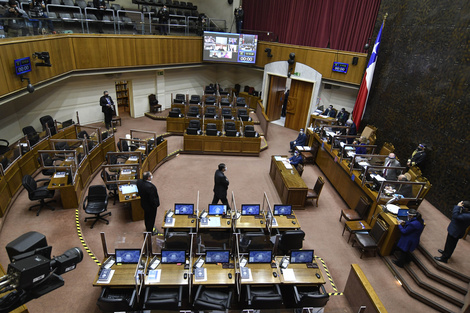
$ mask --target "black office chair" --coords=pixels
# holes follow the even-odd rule
[[[246,301],[249,308],[260,309],[275,308],[279,308],[283,305],[283,300],[281,292],[279,285],[265,286],[254,286],[246,285]]]
[[[225,119],[234,119],[233,115],[232,114],[232,109],[229,107],[223,107],[222,110],[222,115],[224,118]]]
[[[160,104],[159,103],[158,99],[157,99],[155,94],[150,94],[148,97],[150,109],[150,112],[155,112],[162,111],[162,105]]]
[[[77,136],[77,138],[82,139],[90,139],[90,137],[87,132],[88,131],[80,131]]]
[[[115,205],[116,201],[119,197],[117,184],[108,183],[104,180],[106,176],[106,180],[109,181],[116,180],[116,178],[110,175],[106,170],[107,169],[103,169],[101,172],[101,177],[103,181],[106,185],[106,187],[109,193],[108,195],[112,197],[113,197],[113,205]]]
[[[62,142],[57,142],[54,144],[55,148],[55,150],[70,150],[70,147],[67,142],[60,141]]]
[[[374,256],[375,258],[378,246],[388,230],[382,224],[378,219],[371,230],[366,234],[359,232],[354,233],[355,236],[353,242],[352,246],[354,247],[356,242],[359,246],[361,253],[360,258],[362,259],[364,252],[370,250],[374,251]]]
[[[206,310],[226,310],[230,308],[232,296],[232,290],[227,290],[226,292],[222,292],[222,288],[213,289],[200,285],[197,291],[194,299],[193,306],[195,309]]]
[[[237,107],[246,107],[247,105],[246,106],[246,101],[244,97],[237,97],[236,102]]]
[[[201,97],[198,95],[191,95],[190,100],[189,104],[190,103],[191,104],[200,104],[201,100]]]
[[[89,191],[84,201],[83,206],[84,211],[88,214],[92,214],[96,216],[94,216],[85,218],[85,223],[89,220],[94,220],[90,228],[94,227],[98,220],[101,220],[109,224],[108,220],[103,217],[111,214],[111,212],[103,213],[107,211],[108,200],[108,196],[106,186],[100,185],[94,185],[89,187]]]
[[[177,118],[182,117],[184,116],[181,113],[181,112],[180,108],[172,108],[169,113],[169,117]]]
[[[197,106],[191,106],[190,105],[189,110],[187,114],[188,117],[199,117],[199,107]]]
[[[207,118],[211,118],[212,119],[217,118],[217,114],[216,107],[214,106],[209,106],[211,107],[206,107],[205,117]]]
[[[187,134],[192,135],[199,135],[201,132],[200,121],[198,120],[190,120],[189,125],[186,131],[187,131]]]
[[[208,96],[210,97],[206,97],[205,101],[205,105],[215,105],[216,103],[216,98],[212,96]]]
[[[189,232],[178,232],[172,231],[174,232],[168,232],[165,239],[165,247],[166,249],[177,250],[188,250],[188,252],[190,248],[191,238]]]
[[[326,291],[323,285],[317,286],[311,286],[293,285],[294,294],[294,298],[296,306],[300,308],[307,307],[324,307],[329,300],[329,295]]]
[[[235,122],[226,122],[225,125],[225,135],[228,136],[234,137],[238,136],[238,132],[237,131]]]
[[[41,156],[42,157],[44,166],[53,166],[55,161],[59,160],[61,161],[64,159],[62,158],[53,158],[47,153],[42,153]],[[55,169],[51,168],[43,168],[41,171],[41,173],[45,176],[50,176],[54,175],[55,171]],[[39,156],[38,158],[38,162],[41,166],[41,161]]]
[[[305,232],[302,230],[287,230],[281,234],[278,244],[278,248],[277,250],[280,255],[288,254],[291,250],[296,249],[302,249],[304,237],[305,237]]]
[[[251,117],[250,119],[249,114],[247,110],[248,109],[243,108],[239,108],[241,109],[238,109],[238,113],[237,114],[238,118],[239,118],[244,121],[251,121]]]
[[[116,288],[104,287],[97,302],[97,306],[104,312],[128,311],[133,311],[136,300],[136,290],[129,288]]]
[[[208,123],[206,127],[206,135],[211,136],[218,136],[219,134],[219,130],[218,132],[216,124],[212,123]]]
[[[31,147],[40,141],[39,135],[36,131],[32,126],[27,126],[22,129],[24,135],[26,135]]]
[[[47,115],[40,118],[40,122],[43,128],[43,131],[47,129],[51,130],[50,131],[51,136],[57,134],[57,130],[56,129],[54,119],[49,115]]]
[[[102,141],[108,138],[109,134],[109,132],[107,131],[105,131],[101,133],[101,139]]]
[[[205,87],[204,93],[207,94],[215,94],[215,89],[213,85],[211,83],[210,85]]]
[[[9,142],[5,139],[0,139],[0,155],[1,155],[9,151],[10,150],[9,146]]]
[[[230,106],[231,104],[229,99],[227,98],[221,98],[220,105],[223,106]]]
[[[143,305],[144,310],[173,310],[177,311],[181,307],[182,301],[183,286],[179,286],[178,288],[164,288],[154,286],[150,287],[146,287]]]
[[[38,216],[40,212],[43,207],[49,207],[54,212],[55,208],[47,204],[53,202],[57,202],[54,200],[45,201],[45,199],[49,199],[54,197],[55,190],[49,190],[48,185],[51,179],[40,179],[36,181],[29,175],[25,175],[22,179],[22,183],[23,187],[27,190],[29,199],[32,201],[39,200],[40,203],[32,206],[27,210],[31,210],[33,207],[40,206],[36,214]],[[45,182],[43,186],[38,187],[37,182]]]
[[[245,253],[251,250],[266,250],[264,249],[272,250],[274,244],[270,240],[270,236],[261,231],[257,232],[248,232],[241,234],[240,239],[239,245],[240,249],[240,252]]]
[[[185,95],[183,94],[176,94],[175,99],[174,98],[173,103],[175,103],[184,104],[185,102]]]
[[[247,137],[258,137],[258,133],[255,131],[254,126],[255,125],[246,125],[245,128],[244,136]]]

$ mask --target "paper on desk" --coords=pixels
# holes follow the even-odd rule
[[[295,276],[294,271],[293,269],[286,268],[288,269],[283,269],[283,277],[285,281],[294,281],[296,280]]]
[[[131,156],[127,159],[130,161],[137,161],[138,160],[137,156]]]
[[[114,274],[115,270],[111,270],[109,275],[107,279],[105,280],[99,280],[98,278],[97,283],[103,284],[107,284],[110,283],[111,280]]]
[[[66,174],[65,172],[57,172],[54,174],[54,178],[64,178]]]
[[[287,170],[288,169],[292,169],[293,168],[291,164],[289,162],[285,161],[283,161],[283,163]]]
[[[175,218],[171,218],[170,216],[170,218],[166,218],[165,221],[165,226],[168,227],[173,227],[175,224]],[[171,222],[169,223],[167,222],[171,219]]]
[[[302,151],[304,150],[303,146],[296,146],[297,150]]]
[[[126,175],[131,174],[131,170],[129,169],[123,169],[121,172],[121,174]]]
[[[320,112],[315,112],[311,114],[317,116],[320,115]]]
[[[128,185],[122,185],[121,184],[120,189],[123,195],[124,194],[137,193],[138,191],[137,186],[135,184],[132,184]]]
[[[329,136],[333,137],[337,134],[334,132],[330,131],[326,131],[326,134]]]
[[[352,151],[348,151],[347,154],[349,157],[353,157],[355,154],[356,153]]]
[[[274,159],[277,161],[282,161],[284,158],[280,156],[274,156]]]
[[[159,270],[149,270],[149,273],[147,277],[146,278],[146,283],[156,283],[160,282],[161,276],[161,269],[157,269]]]
[[[386,179],[379,175],[375,175],[375,177],[374,177],[377,181],[382,182],[380,181],[385,181]]]
[[[367,162],[364,161],[362,162],[357,163],[361,166],[366,167],[364,166],[368,166],[371,165]]]
[[[309,146],[303,146],[303,149],[306,151],[310,151],[311,149],[311,147]]]

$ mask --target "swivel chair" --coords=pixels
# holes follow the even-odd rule
[[[146,310],[173,310],[178,311],[182,304],[183,285],[176,288],[163,288],[155,286],[151,286],[146,288],[145,293],[143,304],[143,308]]]
[[[237,115],[238,117],[239,118],[244,121],[250,121],[251,119],[248,114],[247,109],[243,108],[240,108],[238,111]]]
[[[208,123],[206,127],[206,135],[211,136],[218,136],[219,134],[219,130],[218,132],[216,124],[212,123]]]
[[[281,291],[279,285],[275,285],[267,286],[256,286],[246,285],[246,298],[247,304],[249,308],[259,309],[278,308],[282,306],[283,302]]]
[[[51,130],[50,131],[50,134],[51,136],[56,134],[57,132],[55,125],[55,123],[53,119],[50,115],[47,115],[40,118],[40,122],[43,128],[43,131],[47,129]]]
[[[156,99],[156,95],[154,94],[150,94],[148,97],[150,109],[150,112],[155,112],[162,111],[162,105],[160,104],[159,103],[158,99]]]
[[[197,135],[201,134],[201,132],[200,121],[197,119],[193,119],[195,120],[190,120],[189,125],[186,131],[188,135]]]
[[[307,307],[324,307],[329,300],[329,295],[326,291],[323,285],[317,286],[301,286],[293,285],[294,294],[294,298],[296,307],[300,308]]]
[[[234,137],[238,136],[238,132],[237,131],[235,122],[226,122],[225,125],[225,135],[228,136]]]
[[[225,119],[234,119],[233,115],[232,114],[232,109],[229,107],[223,107],[222,110],[222,115],[224,118]]]
[[[231,104],[229,99],[227,98],[221,98],[220,105],[223,106],[230,106]]]
[[[200,104],[201,102],[201,97],[198,95],[191,95],[189,103],[192,104]]]
[[[29,175],[25,175],[22,179],[22,184],[24,188],[28,191],[28,196],[31,201],[39,200],[40,203],[32,206],[27,210],[31,210],[33,207],[40,206],[36,214],[38,216],[40,212],[43,207],[49,207],[52,211],[56,209],[48,205],[48,203],[57,201],[53,200],[46,201],[44,199],[53,198],[55,190],[48,190],[48,185],[51,179],[40,179],[36,181]],[[38,187],[37,182],[45,182],[43,186]]]
[[[215,105],[216,103],[216,98],[213,96],[208,96],[210,97],[206,97],[205,101],[205,105]]]
[[[236,102],[237,107],[246,107],[247,105],[246,106],[246,101],[244,97],[237,97]]]
[[[181,112],[180,108],[172,108],[169,113],[169,117],[177,118],[182,117],[184,116],[181,113]]]
[[[185,102],[185,95],[183,94],[176,94],[175,99],[174,98],[173,103],[175,103],[184,104]]]
[[[26,135],[31,147],[40,141],[39,135],[36,131],[32,126],[27,126],[22,129],[24,135]]]
[[[0,145],[0,155],[1,155],[9,151],[10,150],[9,146],[9,142],[5,139],[0,139],[0,142],[4,143]]]
[[[205,115],[206,118],[210,118],[212,119],[217,118],[217,114],[216,107],[214,106],[208,106],[207,108],[206,106],[205,112],[206,110]]]
[[[224,288],[208,288],[202,285],[200,285],[195,295],[193,305],[196,310],[226,310],[230,308],[232,296],[232,290],[227,290],[226,292],[220,291]]]
[[[304,237],[305,237],[305,232],[302,230],[288,230],[281,234],[278,244],[277,251],[280,255],[282,255],[289,253],[292,249],[302,249]]]
[[[250,250],[263,250],[267,249],[272,250],[273,246],[272,242],[270,240],[270,236],[265,234],[264,232],[246,232],[241,235],[239,245],[241,253],[246,253]]]
[[[103,217],[111,214],[111,212],[103,213],[107,210],[108,200],[108,195],[106,190],[106,186],[100,185],[94,185],[89,187],[89,191],[84,201],[83,206],[84,211],[88,214],[96,215],[94,216],[85,218],[85,223],[89,220],[94,220],[90,228],[93,228],[96,223],[100,220],[104,221],[106,224],[110,224],[108,220]]]
[[[245,128],[244,136],[247,137],[258,137],[258,133],[254,130],[254,125],[246,125]]]
[[[199,107],[197,106],[191,106],[190,105],[189,110],[187,114],[188,117],[198,117],[199,119]]]
[[[129,311],[133,311],[136,300],[136,290],[127,288],[116,288],[104,287],[97,301],[97,305],[103,312]]]

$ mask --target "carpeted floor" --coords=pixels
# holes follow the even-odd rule
[[[271,123],[269,130],[268,149],[262,152],[259,157],[179,155],[157,169],[153,181],[158,189],[161,205],[158,211],[157,225],[160,229],[164,210],[172,208],[175,202],[195,203],[199,192],[199,207],[205,207],[212,200],[213,176],[218,164],[224,162],[228,168],[226,175],[230,181],[229,192],[233,192],[238,206],[244,203],[261,203],[265,192],[272,205],[281,202],[269,175],[271,155],[286,155],[288,150],[288,142],[296,137],[297,132]],[[315,254],[324,260],[338,290],[333,288],[330,282],[325,285],[328,292],[343,292],[352,263],[358,263],[388,311],[393,313],[410,312],[429,312],[433,310],[409,297],[391,273],[381,257],[366,256],[361,260],[359,250],[347,243],[347,236],[340,236],[344,225],[338,221],[341,209],[348,207],[327,180],[317,207],[310,205],[296,212],[302,228],[306,233],[304,248],[315,249]],[[49,244],[53,246],[53,255],[59,255],[68,249],[77,246],[84,250],[78,236],[75,215],[77,210],[63,210],[56,204],[56,211],[44,209],[37,218],[35,212],[26,210],[31,205],[26,192],[22,189],[7,216],[1,220],[0,248],[24,233],[33,230],[45,234]],[[73,271],[63,275],[65,286],[27,304],[30,312],[100,312],[95,303],[101,288],[93,288],[92,283],[99,267],[86,253],[83,260]],[[144,221],[132,222],[130,216],[130,208],[117,202],[114,206],[111,202],[107,209],[112,212],[109,226],[99,222],[93,230],[83,221],[85,216],[82,208],[78,210],[80,227],[85,242],[100,261],[103,256],[99,232],[105,232],[109,249],[128,246],[134,247],[141,242],[144,229]],[[432,253],[443,247],[449,220],[425,200],[419,208],[427,224],[420,242]],[[117,128],[116,140],[128,133],[130,129],[154,131],[159,134],[166,132],[166,122],[154,120],[144,117],[135,119],[123,114],[122,125]],[[449,266],[470,275],[470,244],[468,239],[460,241]],[[344,296],[332,296],[324,312],[352,312]],[[316,166],[307,165],[302,177],[311,188],[319,175],[325,176]],[[167,138],[169,153],[183,148],[183,136],[171,136]],[[0,253],[0,263],[6,268],[9,263],[6,253]],[[102,184],[101,178],[97,175],[90,184]],[[60,204],[60,192],[55,197]]]

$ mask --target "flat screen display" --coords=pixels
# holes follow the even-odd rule
[[[249,263],[271,263],[272,259],[272,251],[270,250],[250,250],[249,253],[249,257],[248,259]]]
[[[203,61],[227,62],[234,63],[240,63],[251,64],[256,62],[256,57],[258,37],[257,35],[230,33],[212,32],[204,31]]]
[[[26,57],[20,59],[14,60],[15,70],[17,75],[21,75],[31,71],[32,70],[31,65],[30,57]]]
[[[175,215],[193,215],[194,213],[194,204],[175,204],[175,208],[174,206],[175,211]]]
[[[229,263],[230,257],[230,251],[228,250],[215,250],[211,251],[206,251],[206,253],[205,262],[210,264],[211,263]]]
[[[241,207],[241,215],[259,215],[260,213],[260,205],[258,204],[243,204]]]
[[[274,205],[274,210],[273,214],[276,216],[283,215],[291,215],[292,213],[292,206],[290,205]]]
[[[116,249],[115,252],[116,261],[117,263],[126,264],[137,264],[139,260],[140,256],[140,249]]]
[[[346,75],[348,68],[349,63],[334,62],[333,65],[332,71],[336,72],[345,73]]]
[[[161,251],[162,255],[162,263],[185,263],[186,259],[186,251],[184,250],[163,250]]]
[[[208,210],[208,214],[211,215],[225,215],[227,211],[227,206],[225,205],[213,204],[209,204]]]
[[[290,263],[312,263],[313,261],[314,254],[314,250],[292,250],[290,256]]]

